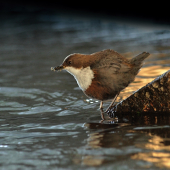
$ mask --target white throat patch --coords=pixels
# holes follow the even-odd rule
[[[83,68],[79,69],[77,69],[73,67],[66,67],[65,70],[69,72],[69,73],[73,75],[77,82],[80,88],[84,91],[91,85],[92,81],[93,77],[94,79],[94,74],[92,70],[91,71],[90,67]]]

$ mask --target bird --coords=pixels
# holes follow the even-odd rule
[[[134,81],[135,77],[138,73],[143,64],[143,60],[150,55],[148,52],[143,52],[131,59],[126,58],[117,52],[111,49],[106,49],[101,51],[90,54],[86,54],[74,53],[67,56],[64,60],[62,64],[56,67],[51,67],[51,70],[54,71],[65,70],[74,76],[80,89],[84,92],[84,94],[90,98],[99,100],[100,104],[101,116],[102,120],[105,120],[104,113],[108,113],[107,112],[111,106],[112,107],[116,100],[120,92],[125,88],[132,82]],[[103,101],[113,100],[106,111],[103,110]]]

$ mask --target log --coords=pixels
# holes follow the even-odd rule
[[[170,70],[168,70],[168,71],[161,75],[145,86],[134,92],[132,95],[118,103],[114,106],[110,107],[107,113],[110,117],[113,117],[118,114],[118,115],[121,113],[135,113],[133,114],[140,113],[145,113],[149,112],[150,113],[152,112],[157,113],[161,113],[166,112],[170,113]]]

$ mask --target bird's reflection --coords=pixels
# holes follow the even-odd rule
[[[103,164],[107,162],[112,162],[116,161],[129,159],[141,161],[148,162],[152,165],[163,168],[170,168],[170,125],[169,127],[170,121],[170,115],[159,116],[161,115],[144,115],[139,117],[132,116],[130,117],[126,116],[121,119],[118,123],[108,123],[104,124],[98,123],[86,123],[85,126],[88,130],[89,136],[87,140],[87,150],[94,150],[94,154],[92,153],[82,156],[82,160],[83,164],[91,166],[98,166]],[[127,155],[114,155],[114,160],[112,159],[110,160],[103,155],[105,154],[95,154],[95,151],[108,148],[106,149],[112,148],[121,150],[130,146],[140,149],[140,152],[134,153],[129,154],[127,159]],[[123,120],[130,120],[125,123]]]

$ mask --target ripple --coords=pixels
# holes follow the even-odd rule
[[[64,110],[60,112],[56,115],[59,116],[65,116],[78,114],[80,112],[68,110]]]
[[[29,110],[28,111],[18,112],[9,112],[13,114],[24,115],[35,114],[39,113],[52,112],[56,112],[61,110],[61,108],[60,107],[56,107],[44,106],[38,106],[40,107],[35,107],[29,108]]]
[[[23,130],[39,129],[52,130],[66,130],[70,131],[75,130],[81,128],[82,128],[83,124],[79,123],[80,124],[70,123],[55,125],[50,125],[44,126],[40,124],[34,123],[28,123],[30,124],[26,124],[18,126],[19,127],[24,128]]]
[[[35,96],[34,93],[40,94],[41,92],[41,90],[35,89],[28,89],[22,88],[6,87],[1,87],[0,90],[0,94],[1,94],[8,97],[23,97],[32,99],[36,98],[36,94]]]
[[[141,130],[154,129],[159,129],[166,128],[170,128],[170,126],[169,125],[166,125],[162,126],[154,126],[140,127],[135,127],[134,130]]]
[[[9,111],[10,114],[27,115],[31,114],[35,114],[47,112],[57,112],[61,110],[61,105],[64,105],[64,103],[58,102],[54,104],[53,97],[56,98],[61,95],[59,92],[54,93],[53,95],[50,93],[37,89],[15,88],[17,87],[1,87],[0,89],[0,93],[2,96],[1,100],[0,101],[0,111]],[[6,97],[8,97],[8,100],[6,100]],[[47,104],[45,106],[45,103],[49,103]],[[48,97],[51,96],[52,96],[52,98]],[[53,106],[50,105],[52,104]]]

